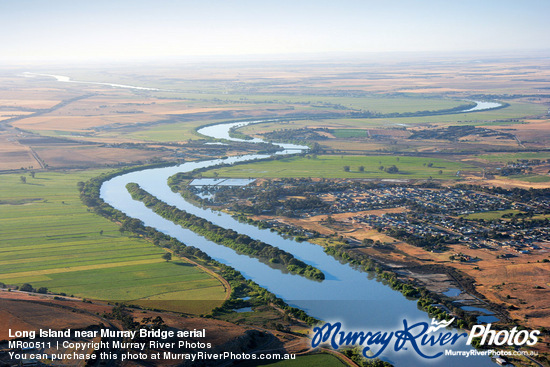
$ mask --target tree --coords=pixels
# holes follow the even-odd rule
[[[26,283],[22,285],[19,289],[19,290],[27,292],[33,292],[34,290],[34,288],[28,283]]]
[[[359,172],[364,172],[364,168],[365,170],[364,166],[359,166]]]
[[[343,168],[345,172],[349,172],[350,170],[350,166],[346,166],[348,165],[344,166]]]
[[[398,173],[399,169],[398,171],[398,168],[394,165],[391,166],[386,168],[385,170],[386,172],[391,174],[396,173]]]
[[[30,175],[32,178],[35,178],[35,173],[36,172],[32,171],[31,170]]]
[[[24,185],[26,182],[26,177],[24,176],[20,176],[20,180]]]
[[[172,258],[172,254],[170,252],[166,252],[162,255],[162,259],[166,260],[167,262],[171,260]]]

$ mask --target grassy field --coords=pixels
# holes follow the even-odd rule
[[[258,177],[272,178],[281,177],[313,177],[336,178],[375,178],[398,179],[427,179],[431,177],[435,179],[457,179],[456,172],[463,170],[480,170],[479,168],[462,163],[432,158],[383,156],[339,156],[323,155],[315,158],[295,157],[289,157],[278,160],[258,162],[211,170],[203,173],[203,177],[213,177],[217,173],[219,177],[237,177],[242,178],[249,177],[253,178]],[[379,170],[380,166],[388,167],[394,165],[399,169],[399,173],[392,174]],[[349,172],[344,171],[345,165],[350,167]],[[359,171],[360,166],[364,166],[364,172]],[[427,167],[431,163],[433,167]]]
[[[473,125],[480,126],[503,125],[513,125],[521,122],[510,121],[500,122],[494,120],[520,119],[526,116],[537,115],[542,115],[546,113],[546,107],[541,104],[535,104],[516,102],[510,102],[510,106],[505,108],[500,109],[461,114],[455,114],[413,117],[379,118],[357,118],[326,119],[317,121],[307,120],[295,120],[292,124],[294,128],[317,126],[325,126],[337,128],[363,129],[377,127],[385,128],[390,127],[405,126],[429,123],[441,125]],[[383,113],[398,112],[410,112],[420,110],[424,110],[422,108],[406,110],[397,105],[394,110],[387,109],[383,109]],[[262,124],[266,131],[273,130],[283,127],[278,124]],[[245,133],[254,131],[254,126],[250,125],[240,130]],[[395,101],[404,104],[401,106],[408,106],[404,97],[403,100]],[[392,102],[390,98],[386,101]],[[379,102],[384,102],[381,98]]]
[[[184,122],[165,123],[146,128],[141,127],[134,132],[127,133],[127,137],[133,139],[147,141],[163,142],[172,141],[186,141],[190,139],[193,140],[205,138],[196,133],[196,128],[204,125],[223,121],[219,120],[202,120],[191,122],[188,121]],[[105,133],[104,136],[119,136],[119,133]]]
[[[517,180],[532,183],[539,183],[550,182],[550,176],[532,175],[515,175],[511,176],[506,176],[502,178]]]
[[[476,213],[465,216],[464,217],[464,218],[469,219],[478,219],[491,220],[498,219],[502,218],[503,215],[513,213],[511,214],[516,214],[521,212],[519,210],[509,209],[508,210],[492,211]]]
[[[198,300],[210,301],[217,300],[211,307],[220,305],[225,295],[224,288],[219,281],[192,265],[179,261],[166,262],[160,258],[164,251],[141,239],[127,237],[120,233],[116,224],[87,211],[79,199],[76,183],[97,175],[98,171],[73,173],[37,173],[34,179],[26,173],[2,175],[0,187],[0,267],[0,282],[20,285],[28,282],[36,288],[45,287],[54,292],[96,299],[138,302],[145,301],[152,305],[156,301],[175,301],[171,309],[187,312],[194,312],[181,301],[190,300],[194,310]],[[22,183],[21,176],[26,177],[26,183]],[[202,308],[201,313],[208,311]]]
[[[519,159],[539,159],[543,160],[550,159],[550,153],[546,152],[540,152],[536,153],[507,153],[489,154],[485,154],[477,156],[476,158],[482,159],[486,160],[490,162],[496,162],[500,163],[515,162]]]
[[[335,129],[331,131],[333,135],[337,138],[349,138],[364,137],[368,136],[368,132],[367,130],[357,129]]]

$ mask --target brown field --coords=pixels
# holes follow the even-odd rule
[[[99,325],[103,323],[99,317],[87,313],[69,312],[65,308],[59,307],[62,304],[48,304],[49,300],[45,298],[28,296],[12,295],[7,292],[2,291],[0,294],[0,317],[4,320],[0,325],[0,340],[6,340],[11,339],[8,333],[9,329],[15,330],[36,331],[40,329],[64,329],[69,328],[78,329],[87,327],[91,325]]]
[[[0,131],[4,120],[19,115],[19,120],[4,123],[34,134],[68,138],[76,142],[110,143],[178,142],[184,150],[187,141],[200,139],[193,129],[210,122],[234,119],[309,114],[312,120],[289,121],[292,127],[368,128],[372,134],[386,136],[379,139],[331,139],[320,142],[329,151],[357,154],[380,152],[432,152],[524,149],[513,141],[467,137],[458,142],[440,141],[412,141],[406,138],[411,133],[394,127],[434,126],[449,125],[457,116],[429,116],[425,118],[379,119],[350,119],[345,112],[323,104],[324,98],[334,98],[344,106],[360,103],[360,98],[348,97],[347,89],[377,98],[399,93],[436,98],[467,99],[470,94],[529,95],[512,99],[519,109],[532,105],[548,105],[550,98],[542,96],[550,71],[540,65],[546,60],[526,57],[520,59],[504,56],[496,61],[472,62],[467,55],[452,58],[434,57],[427,68],[425,64],[411,59],[404,63],[383,57],[376,62],[346,61],[339,64],[299,63],[290,68],[273,63],[260,68],[237,65],[222,68],[212,64],[190,64],[182,68],[157,67],[144,70],[116,67],[95,70],[71,67],[52,68],[51,74],[70,75],[73,79],[156,87],[162,91],[141,91],[95,84],[62,83],[45,76],[23,77],[20,72],[13,71],[0,77],[4,89],[0,90]],[[118,155],[121,162],[128,163],[163,156],[167,159],[171,152],[152,154],[134,151],[135,157],[119,150],[105,151],[106,147],[86,148],[95,152],[74,148],[74,158],[62,160],[56,147],[38,147],[31,144],[22,144],[27,148],[33,148],[44,162],[51,167],[96,166],[102,163],[111,164]],[[499,113],[463,115],[471,123],[489,123],[489,129],[512,129],[526,148],[545,149],[550,138],[549,119],[545,116],[518,116],[523,124],[497,126]],[[15,144],[5,144],[0,151],[0,170],[13,169],[34,165],[26,152]],[[249,126],[245,131],[253,135],[283,127],[283,123],[267,124]],[[342,113],[342,119],[317,119],[325,113]],[[6,129],[9,137],[17,140],[17,131]],[[534,92],[541,96],[530,97]]]
[[[15,117],[22,116],[31,114],[33,112],[17,111],[0,111],[0,121],[6,120]]]
[[[0,162],[0,170],[15,170],[24,167],[26,168],[31,166],[38,167],[40,166],[33,157],[28,147],[22,145],[14,140],[13,136],[4,131],[0,131]]]
[[[85,166],[89,167],[93,166],[93,162],[97,162],[96,166],[111,165],[115,165],[119,163],[127,163],[139,161],[146,162],[151,159],[162,157],[167,153],[162,152],[158,152],[141,149],[131,149],[113,148],[90,146],[70,146],[58,147],[55,146],[51,147],[43,147],[35,148],[38,155],[46,162],[50,162],[49,166],[53,168],[77,168]]]
[[[119,321],[114,319],[107,320],[97,315],[111,313],[114,306],[99,302],[84,302],[80,299],[72,298],[54,299],[49,295],[40,295],[14,291],[10,292],[4,290],[0,292],[0,317],[7,321],[0,324],[0,340],[14,339],[9,337],[9,329],[23,331],[53,330],[82,329],[95,325],[113,326],[119,330],[123,328]],[[289,333],[247,325],[238,325],[225,321],[205,318],[187,317],[174,313],[127,309],[136,322],[140,322],[145,318],[153,319],[160,316],[167,327],[173,330],[199,330],[206,329],[205,338],[201,338],[200,342],[211,343],[214,351],[249,351],[258,347],[272,351],[285,350],[289,353],[303,353],[309,349],[309,340],[305,337]],[[147,365],[154,366],[178,365],[182,362],[176,360],[166,361],[162,360],[146,360]],[[181,353],[181,347],[172,349],[148,349],[142,352],[151,354],[170,350],[174,353]],[[197,342],[195,338],[177,338],[191,342]],[[0,363],[5,361],[6,356],[1,356]],[[125,365],[144,365],[133,362]]]

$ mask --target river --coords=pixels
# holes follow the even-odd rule
[[[121,84],[102,82],[81,81],[75,80],[68,76],[27,72],[23,72],[22,76],[31,78],[38,76],[55,78],[58,82],[83,84],[107,86],[115,88],[129,89],[149,91],[168,91],[173,92],[173,90],[169,90],[156,88],[137,86]],[[232,127],[239,127],[247,124],[250,122],[237,122],[224,125],[229,127],[226,129],[220,129],[215,127],[214,125],[203,128],[204,135],[215,137],[214,135],[210,135],[209,133],[225,135],[225,139],[236,141],[240,140],[229,137],[229,129]],[[470,112],[494,109],[502,106],[502,104],[497,102],[492,102],[472,101],[477,104],[472,108],[457,112],[459,113],[464,112]],[[248,141],[251,142],[262,142],[258,139]],[[267,121],[276,121],[274,120],[264,120]],[[258,122],[265,122],[263,121],[255,121]]]
[[[105,86],[109,86],[115,88],[132,89],[136,90],[157,91],[165,91],[157,88],[142,87],[122,84],[109,83],[101,82],[95,82],[72,80],[70,77],[66,76],[50,74],[42,74],[38,73],[24,72],[22,75],[25,77],[34,77],[39,76],[55,78],[58,82],[71,83],[84,84]]]
[[[430,323],[428,315],[417,308],[416,300],[407,299],[403,295],[378,281],[370,274],[343,263],[324,253],[322,247],[306,242],[297,242],[267,230],[261,230],[254,226],[239,222],[227,214],[197,207],[187,202],[178,194],[171,191],[167,184],[167,178],[179,172],[188,172],[197,168],[213,166],[223,163],[228,164],[269,157],[266,155],[247,155],[222,159],[185,163],[177,166],[144,170],[117,176],[104,183],[101,189],[101,197],[109,204],[130,216],[142,220],[145,224],[174,237],[187,244],[199,248],[213,258],[238,270],[245,276],[283,299],[289,304],[303,309],[310,315],[328,322],[341,321],[346,330],[385,331],[403,330],[404,318],[410,324],[423,321]],[[325,273],[326,280],[319,282],[271,268],[254,258],[238,254],[232,249],[218,245],[157,215],[140,202],[132,200],[125,187],[128,182],[135,182],[161,200],[206,219],[220,226],[243,233],[289,252],[299,259],[320,269]],[[396,366],[461,366],[467,363],[470,367],[494,365],[488,357],[471,357],[442,356],[430,361],[418,356],[412,349],[393,352],[391,344],[380,357]],[[206,127],[198,131],[202,134],[230,140],[240,140],[228,137],[228,130],[236,124],[258,123],[262,121],[229,123]],[[424,351],[432,355],[445,349],[469,351],[464,338],[452,347],[440,349],[426,347]],[[307,147],[285,145],[286,150],[277,154],[290,154],[300,152]]]
[[[488,110],[498,108],[502,106],[502,104],[497,102],[492,102],[472,101],[476,103],[476,106],[473,107],[469,109],[461,111],[459,112],[470,112]]]

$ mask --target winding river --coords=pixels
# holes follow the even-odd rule
[[[301,308],[314,317],[330,322],[341,321],[346,330],[385,331],[403,330],[403,319],[410,324],[422,321],[430,323],[430,319],[426,313],[418,309],[415,300],[409,300],[400,293],[376,280],[372,275],[340,262],[323,252],[322,247],[306,242],[297,242],[267,230],[261,230],[254,226],[239,222],[227,214],[193,206],[168,187],[167,178],[179,172],[188,172],[197,168],[214,166],[222,163],[229,164],[268,157],[264,155],[246,155],[228,158],[186,163],[172,167],[149,169],[117,176],[104,183],[101,189],[101,197],[112,206],[185,243],[199,248],[216,260],[236,268],[247,278],[251,279],[283,299],[290,305]],[[232,249],[218,245],[157,215],[140,202],[132,200],[125,187],[128,182],[135,182],[161,200],[206,219],[220,226],[243,233],[289,252],[297,258],[322,270],[326,276],[325,281],[319,282],[271,268],[254,258],[238,254]],[[470,367],[494,365],[488,357],[474,357],[442,356],[430,361],[421,357],[411,349],[394,352],[391,343],[380,357],[396,366],[463,366],[466,362]],[[229,137],[229,129],[237,124],[259,123],[255,122],[226,123],[202,128],[199,132],[204,135],[231,140],[240,140]],[[463,337],[456,345],[442,349],[424,348],[425,353],[432,355],[446,349],[470,351]],[[307,147],[293,145],[284,145],[285,150],[277,154],[291,154],[300,152]],[[373,350],[380,349],[374,345]]]
[[[245,276],[283,299],[289,304],[303,309],[310,315],[328,322],[341,322],[345,331],[355,330],[388,332],[403,330],[405,319],[409,325],[418,322],[432,322],[427,314],[417,308],[416,301],[408,299],[398,292],[376,280],[373,275],[338,261],[323,252],[322,247],[306,242],[298,242],[284,238],[268,230],[262,230],[248,224],[240,223],[227,214],[196,207],[187,202],[178,194],[172,192],[167,184],[167,178],[179,172],[188,172],[197,168],[210,167],[223,163],[230,164],[268,157],[267,155],[248,155],[188,163],[171,167],[142,170],[115,177],[103,184],[101,188],[101,196],[108,204],[185,243],[201,249],[213,258],[238,270]],[[299,259],[320,269],[325,273],[326,279],[320,282],[274,269],[251,257],[237,254],[234,250],[216,244],[157,215],[141,203],[132,199],[124,186],[130,182],[135,182],[161,200],[206,219],[220,226],[243,233],[289,252]],[[381,355],[381,359],[388,361],[397,366],[462,366],[466,364],[471,367],[494,366],[489,357],[442,356],[435,359],[426,359],[420,356],[409,347],[395,353],[391,342]],[[111,83],[76,81],[66,76],[26,72],[22,76],[31,77],[41,76],[55,78],[58,82],[97,85],[148,91],[157,91],[161,89]],[[215,138],[233,141],[240,141],[229,136],[229,128],[263,121],[225,123],[206,127],[199,130],[201,134]],[[427,354],[433,355],[446,349],[457,351],[470,351],[463,338],[456,345],[439,348],[420,348]],[[476,107],[460,112],[472,112],[496,108],[502,105],[492,102],[477,102]],[[293,154],[301,152],[308,147],[289,144],[280,144],[285,150],[276,154]],[[247,142],[262,142],[258,138]],[[373,351],[381,349],[373,345]]]

